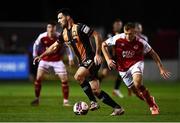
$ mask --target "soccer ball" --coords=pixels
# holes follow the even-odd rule
[[[86,115],[88,113],[89,107],[86,102],[81,101],[76,103],[75,103],[73,107],[73,112],[77,115]]]

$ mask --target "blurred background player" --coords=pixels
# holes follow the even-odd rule
[[[120,34],[121,32],[122,26],[123,28],[123,23],[120,19],[116,19],[113,23],[112,27],[113,29],[112,28],[112,33],[109,33],[107,36],[108,39],[114,36],[115,35]],[[120,78],[119,74],[117,74],[117,78],[116,78],[114,87],[113,91],[113,95],[117,96],[121,98],[125,97],[124,96],[120,90],[120,86],[122,81],[121,76]],[[99,77],[101,82],[108,74],[109,70],[106,62],[104,58],[103,57],[102,70],[100,75]],[[112,54],[113,60],[115,56],[114,49],[113,47],[112,47],[107,48],[110,50],[108,51]],[[130,96],[130,92],[129,90],[129,94]]]
[[[36,79],[34,83],[35,87],[35,100],[31,102],[31,105],[37,105],[39,104],[39,100],[41,89],[41,82],[44,77],[44,75],[48,73],[49,72],[53,69],[53,70],[58,77],[60,78],[61,82],[63,97],[64,98],[63,103],[64,106],[70,106],[69,102],[68,101],[69,93],[69,89],[67,73],[66,68],[62,60],[65,48],[62,46],[63,47],[58,47],[58,49],[49,56],[42,57],[42,59],[39,63],[37,73]],[[54,22],[49,22],[47,25],[47,32],[40,34],[34,44],[33,49],[33,57],[35,58],[42,53],[58,39],[60,33],[56,32],[56,23]],[[72,53],[70,49],[67,49],[68,51],[69,64],[72,65],[73,63],[73,57]]]
[[[156,115],[159,114],[159,108],[155,101],[154,97],[150,95],[150,93],[146,87],[142,84],[144,65],[144,55],[148,53],[153,58],[159,69],[161,76],[165,79],[169,78],[171,73],[167,71],[163,65],[158,55],[151,47],[146,41],[141,38],[137,37],[136,36],[135,24],[133,23],[127,23],[124,27],[124,33],[114,36],[114,37],[103,42],[102,47],[103,53],[107,62],[109,69],[118,67],[117,68],[127,87],[132,89],[132,90],[137,96],[138,97],[143,100],[149,105],[150,109],[152,115]],[[113,59],[112,60],[107,48],[109,46],[114,44],[115,48],[115,52],[117,56],[116,63]]]
[[[137,22],[136,21],[135,26],[136,33],[138,37],[143,39],[144,40],[148,42],[148,37],[147,36],[143,34],[143,27],[141,23]]]
[[[69,9],[63,8],[65,9],[61,9],[58,13],[58,21],[61,26],[63,30],[59,38],[59,40],[52,45],[41,55],[34,60],[38,61],[45,56],[52,54],[55,50],[57,46],[58,47],[64,44],[65,44],[71,47],[75,53],[78,59],[79,63],[79,67],[74,76],[74,77],[78,82],[89,99],[91,103],[90,102],[90,107],[89,109],[93,111],[99,109],[99,106],[95,97],[95,96],[107,105],[113,108],[113,111],[111,115],[121,115],[124,113],[124,109],[111,98],[107,93],[100,89],[100,86],[98,78],[98,71],[100,67],[101,61],[102,63],[101,56],[101,38],[99,34],[87,25],[81,23],[75,24]],[[96,45],[96,51],[91,50],[93,49],[90,43],[90,37],[94,37]]]

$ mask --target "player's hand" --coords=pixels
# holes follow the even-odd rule
[[[69,60],[69,65],[70,67],[74,65],[74,60]]]
[[[102,62],[102,57],[100,55],[96,54],[94,58],[94,62],[96,65],[100,65]]]
[[[35,57],[33,61],[33,65],[34,65],[42,59],[40,58],[42,57],[39,56]]]
[[[162,68],[164,67],[160,68],[160,73],[163,78],[166,79],[170,78],[171,74],[171,72],[170,72],[164,68]]]
[[[111,70],[116,68],[116,62],[113,60],[111,59],[107,61],[108,67],[110,70]]]

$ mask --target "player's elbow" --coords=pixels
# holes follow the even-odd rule
[[[57,52],[58,48],[57,46],[53,46],[49,49],[52,50],[53,53]]]
[[[51,45],[48,49],[52,51],[52,52],[56,52],[59,48],[59,45],[56,41],[55,43]]]
[[[152,48],[149,52],[150,55],[152,55],[156,53]]]
[[[106,46],[107,48],[107,46],[106,42],[103,42],[101,47],[103,50]]]
[[[151,50],[149,53],[152,58],[153,58],[157,57],[157,53],[152,49]]]
[[[53,47],[53,52],[56,52],[57,51],[57,47]]]

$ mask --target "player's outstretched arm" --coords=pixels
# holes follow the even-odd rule
[[[102,63],[102,59],[100,53],[101,55],[101,46],[102,42],[100,34],[98,32],[94,31],[92,35],[93,35],[95,40],[96,46],[96,54],[94,58],[95,65],[96,63],[98,65]]]
[[[160,58],[156,52],[152,49],[149,53],[156,63],[160,71],[161,76],[165,79],[166,79],[170,78],[171,74],[168,70],[166,70],[162,63]]]
[[[40,61],[42,57],[50,55],[55,52],[57,51],[60,46],[61,45],[57,42],[55,42],[55,43],[51,45],[47,50],[46,48],[46,51],[39,56],[35,57],[33,63],[34,65],[35,63]]]
[[[106,42],[103,42],[102,45],[102,51],[106,61],[110,70],[113,68],[117,68],[116,67],[115,61],[112,60],[110,54],[108,50],[108,46]]]

